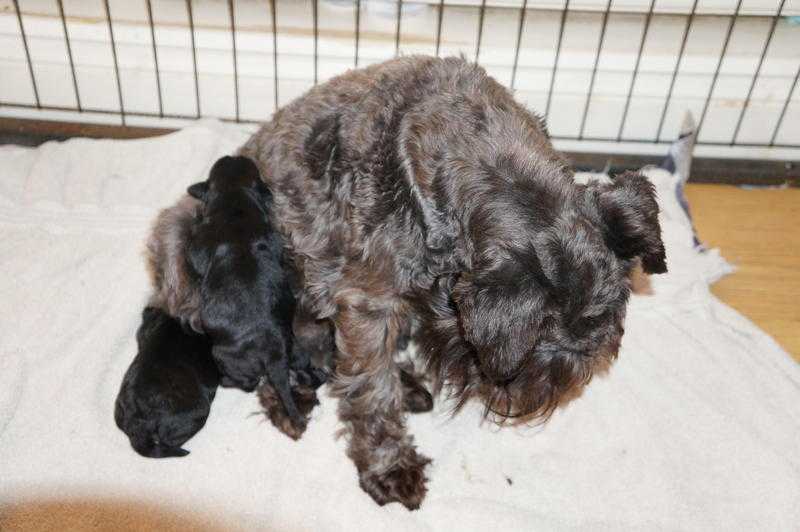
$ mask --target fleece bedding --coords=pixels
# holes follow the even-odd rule
[[[481,405],[469,405],[453,417],[448,402],[439,399],[433,413],[411,416],[408,424],[420,450],[431,458],[429,492],[420,510],[411,513],[396,503],[379,508],[358,486],[356,472],[337,433],[336,402],[323,387],[309,430],[298,443],[290,440],[262,419],[255,395],[229,389],[219,390],[206,427],[185,445],[192,453],[187,458],[156,460],[139,457],[113,422],[113,405],[123,374],[136,352],[135,333],[149,289],[142,254],[145,237],[157,210],[171,204],[192,183],[203,178],[217,157],[232,152],[246,140],[253,128],[213,122],[203,122],[159,138],[123,141],[77,139],[34,148],[0,146],[0,529],[58,527],[65,522],[80,528],[144,528],[264,530],[799,530],[800,516],[800,367],[764,332],[712,296],[708,286],[731,269],[718,252],[694,247],[691,223],[674,193],[680,177],[656,168],[645,171],[658,189],[669,274],[651,277],[652,294],[632,296],[620,356],[608,374],[594,379],[581,396],[557,412],[546,425],[501,428],[481,421]]]

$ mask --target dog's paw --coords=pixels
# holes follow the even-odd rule
[[[430,459],[413,451],[409,455],[387,471],[380,473],[365,471],[360,473],[360,486],[381,506],[393,502],[399,502],[410,510],[418,509],[427,491],[424,469],[430,463]]]
[[[282,432],[294,440],[298,440],[306,430],[308,422],[307,416],[318,402],[315,391],[300,387],[291,391],[302,417],[296,419],[291,417],[273,387],[268,384],[263,383],[258,389],[259,399],[265,414],[272,424]]]
[[[302,418],[294,420],[285,414],[285,412],[280,413],[270,417],[271,422],[282,432],[294,440],[299,440],[307,428],[307,420]]]
[[[300,413],[305,417],[308,417],[315,406],[319,405],[319,403],[315,389],[313,387],[303,386],[297,386],[291,390],[292,396]]]

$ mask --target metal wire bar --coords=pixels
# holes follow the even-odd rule
[[[150,30],[155,73],[156,79],[158,101],[159,115],[163,116],[164,113],[163,108],[162,92],[160,76],[160,72],[154,26],[154,22],[152,12],[151,0],[146,0],[146,4],[149,26]],[[60,5],[61,1],[62,0],[58,0]]]
[[[358,68],[359,60],[359,52],[360,30],[360,22],[361,2],[360,0],[356,0],[355,11],[355,39],[354,62],[354,67]]]
[[[698,0],[694,0],[692,7],[685,26],[679,51],[675,66],[673,70],[665,102],[659,122],[655,142],[660,141],[663,128],[676,81],[683,59],[688,38],[695,16]]]
[[[642,56],[652,17],[655,4],[655,0],[651,0],[645,20],[644,27],[633,72],[630,85],[627,93],[625,106],[617,136],[617,141],[621,140],[628,114],[633,92],[638,74]]]
[[[776,146],[775,142],[790,103],[794,92],[798,83],[798,79],[800,78],[800,67],[799,65],[784,103],[780,114],[769,143],[770,147]]]
[[[130,110],[126,112],[126,116],[131,117],[153,118],[156,119],[163,118],[167,119],[196,120],[196,115],[170,113],[166,113],[162,116],[157,112],[137,111]],[[0,107],[6,107],[30,109],[38,109],[50,111],[79,112],[74,107],[47,105],[42,104],[39,109],[33,104],[26,104],[0,101]],[[119,115],[119,111],[114,110],[84,107],[81,112],[86,114]],[[241,123],[262,123],[257,120],[242,120]],[[224,122],[235,122],[235,120],[230,118],[219,118]]]
[[[188,19],[190,30],[190,37],[191,41],[193,65],[196,110],[196,118],[201,117],[201,109],[199,85],[199,80],[197,62],[197,54],[195,38],[195,31],[193,13],[191,0],[185,0],[187,9]]]
[[[318,43],[319,37],[318,14],[318,0],[312,0],[313,37],[313,53],[314,57],[313,61],[314,69],[314,85],[318,84]]]
[[[68,58],[76,101],[77,110],[82,112],[82,106],[78,86],[76,73],[71,46],[71,43],[67,26],[62,0],[57,0],[58,7],[64,35]]]
[[[230,20],[230,24],[232,44],[232,53],[234,77],[234,88],[235,112],[236,122],[240,121],[239,81],[238,70],[236,35],[235,10],[234,2],[233,0],[228,0],[228,7]]]
[[[436,42],[435,49],[435,54],[438,58],[440,51],[441,38],[443,18],[444,6],[444,0],[440,0],[438,7],[437,24]]]
[[[578,138],[583,139],[590,102],[592,96],[600,59],[611,6],[613,0],[608,0],[605,7],[601,24],[601,30],[599,35],[597,48],[589,84],[586,100],[584,106]]]
[[[78,112],[74,107],[47,105],[43,104],[39,107],[33,104],[0,101],[0,107],[5,107],[51,111]],[[162,118],[157,112],[129,111],[125,115],[146,118]],[[92,113],[104,115],[119,115],[117,110],[88,108],[84,107],[83,113]],[[163,117],[168,119],[195,120],[196,116],[190,115],[165,113]],[[695,145],[706,146],[730,146],[729,142],[705,141],[700,141]],[[771,145],[771,147],[782,149],[793,149],[800,148],[800,144],[781,143]],[[586,137],[582,140],[615,143],[615,139],[607,137]],[[765,148],[764,143],[737,143],[736,147],[755,148]],[[646,144],[653,144],[652,139],[626,139],[625,143]],[[574,141],[579,139],[575,136],[553,135],[551,139],[560,141],[565,140]],[[240,123],[251,124],[261,124],[260,120],[245,120]],[[672,141],[659,141],[658,145],[668,146]],[[220,118],[224,122],[235,122],[231,118]]]
[[[485,13],[486,5],[486,0],[482,0],[480,7],[478,24],[477,33],[475,57],[475,63],[477,64],[479,60],[483,30]]]
[[[759,77],[764,61],[769,49],[770,44],[774,35],[777,23],[782,13],[785,2],[785,0],[781,0],[777,11],[775,15],[772,19],[770,29],[761,54],[744,103],[735,127],[731,142],[731,146],[735,145],[745,114],[748,109],[754,89]]]
[[[397,0],[396,21],[395,46],[394,58],[399,55],[400,38],[401,32],[402,3],[402,0]]]
[[[722,63],[726,54],[734,26],[742,4],[742,0],[738,0],[737,3],[734,14],[730,17],[730,23],[728,27],[721,52],[713,75],[712,80],[696,130],[696,138],[699,139],[700,135],[707,113],[712,96],[716,86]]]
[[[628,116],[639,116],[639,107],[631,105],[640,72],[644,77],[646,62],[643,61],[645,47],[648,43],[648,37],[652,43],[660,18],[656,16],[657,0],[650,0],[648,10],[639,13],[640,18],[644,14],[641,38],[632,71],[630,82],[625,84],[628,90],[624,96],[625,102],[618,130],[607,137],[587,134],[588,115],[594,96],[601,79],[599,75],[599,63],[602,58],[607,56],[609,43],[605,42],[611,31],[611,14],[630,12],[616,8],[614,0],[605,0],[605,6],[600,5],[598,11],[592,11],[570,8],[575,2],[571,0],[564,0],[560,16],[553,15],[561,20],[553,43],[554,57],[552,67],[544,67],[551,72],[544,115],[547,117],[554,106],[555,94],[557,75],[562,73],[562,82],[570,66],[561,64],[567,57],[561,58],[562,50],[565,46],[566,28],[570,11],[591,12],[596,16],[602,16],[587,93],[579,96],[583,104],[579,133],[553,138],[575,140],[589,140],[607,142],[625,142],[646,143],[662,145],[662,136],[666,128],[666,118],[670,110],[674,110],[673,99],[678,88],[677,79],[689,60],[688,38],[699,28],[698,18],[705,16],[719,17],[719,11],[715,13],[706,11],[698,13],[699,0],[693,0],[690,10],[683,13],[681,20],[675,22],[677,26],[684,25],[678,48],[670,53],[674,61],[673,67],[668,67],[670,73],[668,89],[663,100],[659,99],[656,105],[662,105],[655,137],[626,139],[622,136],[626,130]],[[204,34],[204,29],[196,30],[194,23],[193,4],[192,0],[184,0],[187,6],[192,52],[196,110],[193,117],[190,109],[186,114],[166,112],[168,107],[166,79],[162,75],[161,69],[165,59],[163,42],[160,47],[156,38],[154,12],[158,7],[152,0],[145,0],[147,23],[149,28],[158,101],[158,108],[151,109],[152,112],[136,112],[126,109],[127,104],[124,99],[125,91],[121,85],[122,69],[120,53],[127,49],[129,43],[123,40],[117,43],[116,38],[121,30],[115,24],[109,0],[103,0],[111,45],[115,78],[117,86],[118,106],[106,110],[84,107],[86,102],[82,101],[77,75],[76,59],[81,58],[73,56],[72,44],[78,42],[73,39],[76,30],[73,24],[71,35],[64,7],[64,0],[56,0],[58,11],[57,17],[60,18],[69,62],[69,67],[75,98],[75,102],[63,107],[43,105],[38,85],[37,74],[33,56],[36,52],[35,45],[39,42],[34,34],[29,34],[25,31],[30,29],[31,20],[30,15],[21,13],[21,0],[13,0],[26,60],[35,98],[35,105],[31,99],[30,104],[12,104],[0,102],[0,105],[30,109],[37,109],[92,113],[100,113],[106,116],[118,116],[126,126],[126,120],[133,116],[160,118],[191,119],[203,116],[199,83],[200,72],[198,64],[199,43],[196,39]],[[800,148],[800,143],[784,134],[781,138],[781,131],[784,123],[789,121],[797,103],[798,84],[800,83],[800,67],[796,71],[784,101],[779,103],[782,107],[775,123],[769,134],[771,140],[758,143],[740,142],[748,112],[761,111],[750,107],[756,106],[755,93],[756,85],[763,81],[762,76],[767,69],[766,59],[769,53],[775,53],[771,46],[779,46],[774,36],[779,32],[777,27],[779,18],[783,15],[786,0],[775,1],[775,10],[769,16],[771,21],[764,24],[768,32],[762,34],[762,46],[755,69],[744,78],[749,78],[749,87],[736,121],[732,136],[723,142],[699,142],[700,145],[719,146],[759,146],[763,147],[770,146],[786,148]],[[733,34],[737,29],[741,32],[751,29],[751,21],[738,20],[743,17],[742,13],[743,0],[737,0],[733,14],[727,14],[727,29],[722,34],[721,50],[716,61],[712,57],[711,62],[716,63],[715,67],[707,69],[713,74],[707,94],[698,95],[698,103],[702,103],[702,111],[698,123],[698,133],[703,129],[706,118],[717,116],[710,112],[711,102],[715,97],[717,85],[727,80],[727,70],[723,77],[722,67],[725,60],[731,60]],[[522,84],[520,69],[524,68],[525,58],[521,57],[523,40],[527,29],[531,29],[530,24],[539,6],[534,2],[525,0],[517,3],[518,12],[510,16],[518,15],[516,41],[513,46],[513,62],[511,70],[511,89],[516,88],[518,78]],[[239,53],[237,38],[242,38],[241,31],[237,27],[236,0],[226,0],[229,11],[234,83],[235,119],[231,116],[228,121],[250,122],[241,117],[242,104],[241,81],[238,70],[238,57]],[[485,0],[473,3],[473,13],[478,15],[474,53],[475,62],[487,61],[487,46],[483,42],[483,34],[490,40],[492,27],[487,21],[487,8],[492,8]],[[277,0],[270,0],[270,10],[272,17],[272,33],[274,77],[274,102],[276,110],[280,100],[279,89],[281,80],[278,61],[278,39]],[[312,0],[312,19],[313,24],[314,84],[320,83],[320,38],[320,19],[325,13],[320,11],[320,0]],[[445,10],[449,5],[443,0],[437,2],[430,2],[432,9],[437,9],[435,51],[437,55],[446,52],[447,36],[442,36]],[[403,35],[403,23],[406,23],[406,34],[410,21],[403,19],[403,10],[408,1],[397,0],[396,5],[396,16],[394,32],[395,55],[400,55]],[[361,34],[361,0],[355,0],[350,4],[355,6],[355,34],[354,65],[358,66],[365,61],[360,56]],[[118,16],[116,24],[122,24],[122,20]],[[24,16],[29,16],[26,28]],[[86,90],[84,86],[83,99],[86,99]],[[290,78],[284,74],[284,82]],[[533,13],[527,13],[532,8]],[[29,45],[34,46],[32,51]]]
[[[525,21],[525,19],[527,8],[527,0],[523,0],[523,4],[520,10],[519,22],[515,47],[514,58],[512,69],[511,81],[510,86],[512,90],[515,88],[516,76],[520,51],[521,43]]]
[[[559,141],[564,140],[575,141],[579,140],[609,143],[613,144],[619,142],[613,137],[586,137],[579,139],[575,136],[555,135],[549,138]],[[697,141],[695,146],[717,146],[730,147],[730,143],[726,141]],[[626,139],[621,141],[625,143],[642,144],[654,145],[652,139],[638,138],[640,139]],[[737,143],[735,147],[756,148],[763,148],[766,146],[762,143]],[[789,149],[800,148],[800,144],[784,144],[776,144],[772,147]],[[672,144],[672,141],[667,140],[658,142],[657,145],[668,146]]]
[[[278,111],[278,104],[279,98],[278,94],[279,86],[278,77],[279,73],[278,66],[277,29],[277,21],[276,4],[277,0],[269,0],[271,13],[273,45],[273,59],[274,77],[273,81],[274,87],[274,111]]]
[[[41,103],[36,80],[33,68],[28,45],[27,38],[22,19],[21,12],[19,7],[18,0],[13,0],[23,45],[30,77],[33,89],[36,105],[37,108],[41,108]]]
[[[549,117],[549,112],[551,104],[555,80],[557,73],[558,65],[562,43],[567,13],[569,8],[570,0],[566,0],[561,15],[560,26],[556,49],[554,62],[548,92],[545,111],[545,122]]]
[[[126,126],[126,114],[121,86],[120,76],[115,39],[113,31],[113,25],[108,0],[103,0],[106,14],[106,18],[111,42],[111,48],[117,89],[119,110],[122,125]]]

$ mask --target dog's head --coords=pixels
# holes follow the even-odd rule
[[[458,358],[444,356],[438,363],[441,377],[455,385],[464,395],[481,395],[488,411],[502,418],[548,416],[563,399],[575,395],[597,370],[606,367],[616,356],[623,333],[623,322],[630,289],[628,275],[638,259],[646,273],[666,272],[665,254],[657,218],[658,210],[653,186],[641,175],[628,172],[609,185],[539,188],[534,195],[514,189],[495,203],[488,201],[477,207],[469,228],[475,248],[472,268],[453,279],[450,289],[450,304],[458,324],[458,334],[466,347]]]
[[[251,159],[241,156],[225,156],[215,162],[206,181],[193,184],[187,190],[189,195],[207,204],[212,202],[222,194],[231,191],[251,191],[257,194],[263,204],[271,201],[271,194],[268,187],[262,180],[258,169]]]

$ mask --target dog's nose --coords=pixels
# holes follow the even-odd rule
[[[517,373],[517,368],[503,367],[493,363],[491,358],[482,362],[480,370],[484,377],[498,387],[504,387],[509,385],[515,380]]]
[[[494,381],[495,385],[499,387],[503,387],[503,388],[511,384],[515,379],[516,378],[512,376],[510,377],[509,377],[498,379]]]

